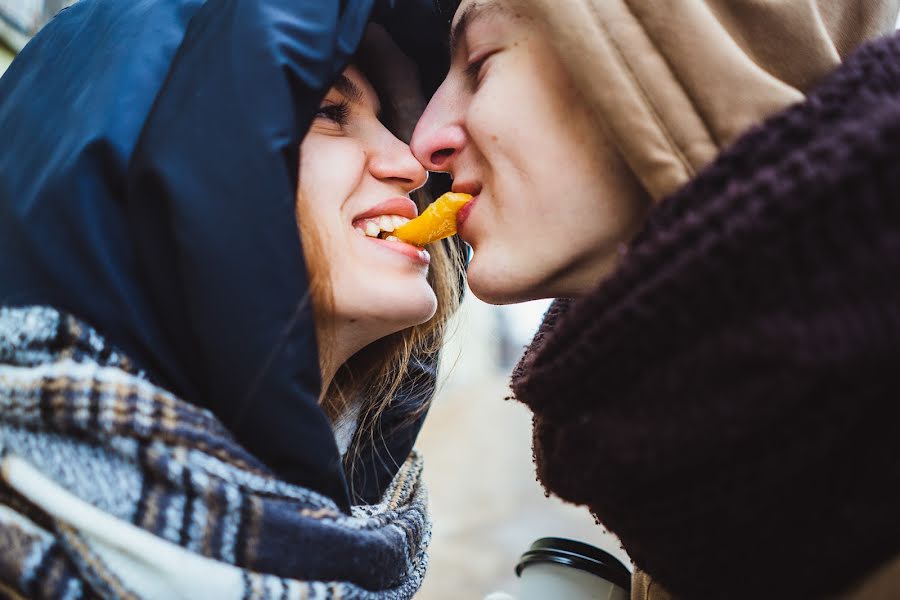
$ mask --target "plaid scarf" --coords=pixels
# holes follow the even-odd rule
[[[90,327],[49,307],[0,308],[0,596],[38,598],[112,598],[397,599],[413,597],[428,565],[426,551],[431,529],[419,456],[411,455],[378,505],[354,507],[351,515],[343,514],[331,499],[276,479],[267,467],[239,446],[210,412],[186,403],[156,385]]]

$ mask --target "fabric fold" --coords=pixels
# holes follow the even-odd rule
[[[553,0],[514,0],[518,9],[544,22],[553,43],[587,103],[595,108],[601,134],[611,138],[649,193],[658,200],[679,189],[749,128],[804,98],[805,93],[863,41],[892,30],[900,7],[898,0],[866,3],[844,0],[773,0],[687,0],[668,6],[652,0],[578,0],[561,5]]]
[[[411,599],[424,577],[431,527],[419,455],[412,453],[375,504],[354,507],[347,515],[336,502],[316,490],[287,483],[240,445],[211,412],[188,404],[154,384],[96,331],[78,320],[48,307],[0,308],[0,526],[7,541],[0,556],[0,583],[28,596],[59,597],[67,590],[87,585],[114,598],[197,598],[212,593],[218,598]]]

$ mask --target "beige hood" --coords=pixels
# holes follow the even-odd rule
[[[547,25],[552,39],[585,99],[596,108],[598,119],[653,198],[659,199],[678,189],[750,127],[804,97],[804,93],[863,41],[891,32],[895,27],[900,0],[511,0]]]

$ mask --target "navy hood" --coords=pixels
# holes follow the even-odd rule
[[[283,478],[326,494],[347,510],[350,502],[347,481],[330,425],[317,403],[321,383],[307,279],[294,212],[299,146],[322,97],[359,45],[375,0],[328,2],[304,0],[83,0],[57,15],[21,52],[0,82],[0,305],[50,304],[94,325],[156,381],[188,401],[212,410],[245,447]],[[436,357],[420,357],[412,363],[403,395],[385,415],[385,436],[359,456],[378,457],[377,463],[358,465],[360,500],[376,498],[411,448],[422,420],[405,418],[433,394]],[[375,8],[382,17],[397,9],[393,1]]]

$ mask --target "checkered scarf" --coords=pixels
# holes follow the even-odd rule
[[[277,479],[267,467],[241,448],[210,412],[186,403],[149,381],[127,358],[109,346],[97,332],[72,317],[46,307],[0,308],[0,596],[38,598],[214,598],[402,599],[412,597],[420,585],[427,563],[426,549],[431,532],[419,456],[411,455],[378,505],[353,507],[352,515],[343,514],[329,498]]]

